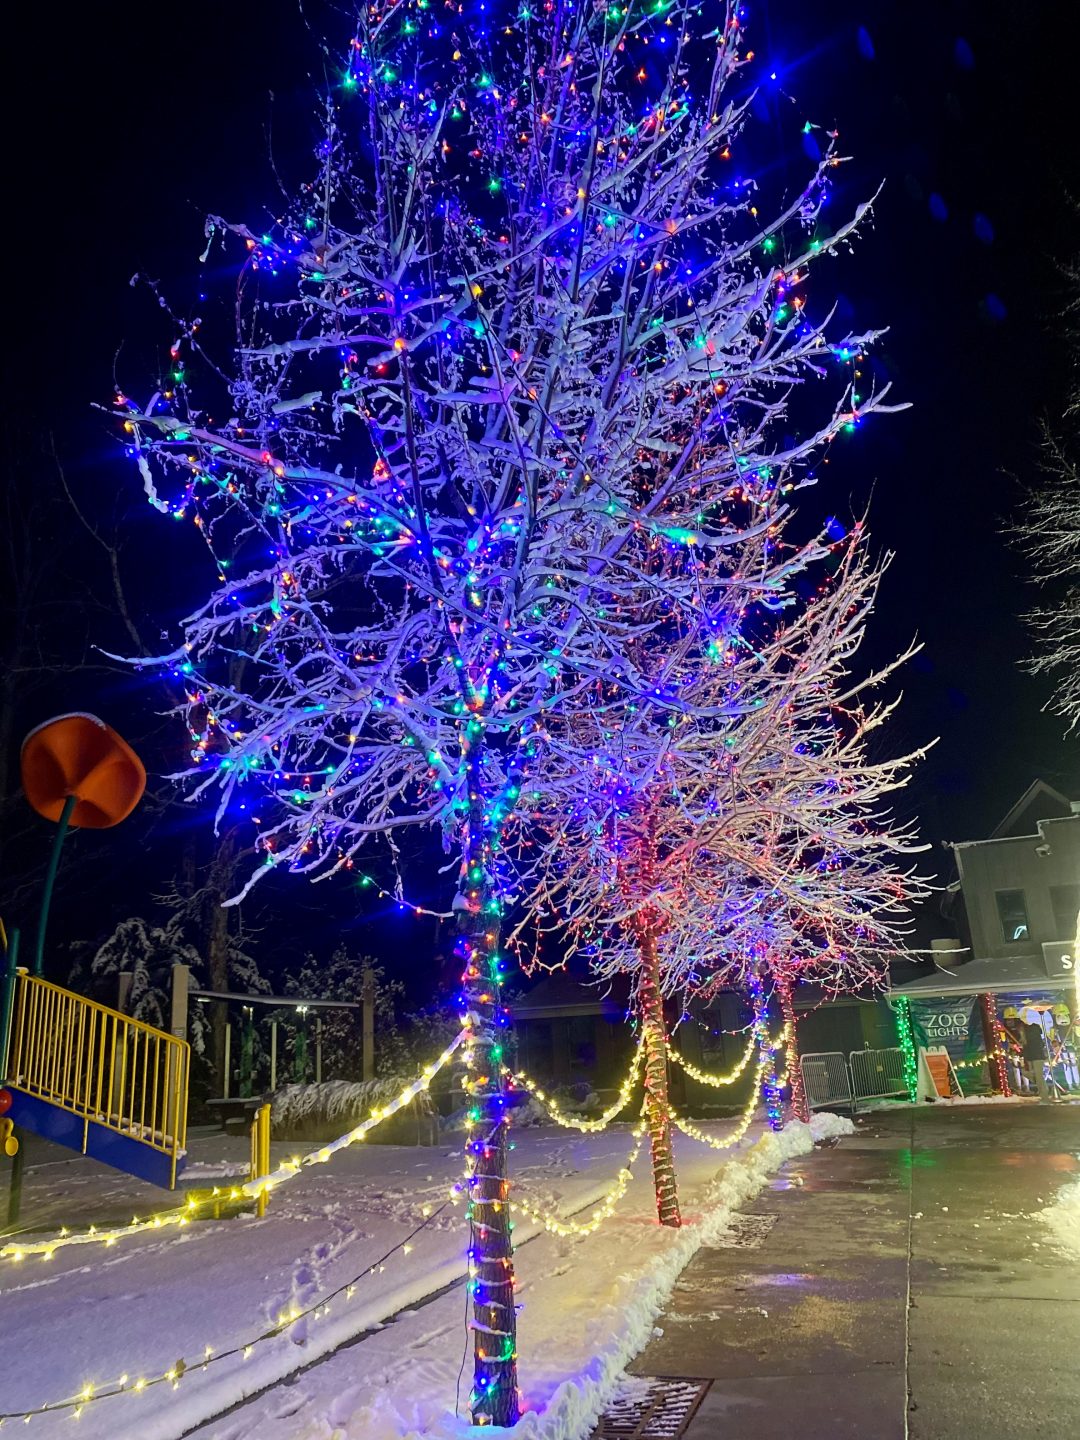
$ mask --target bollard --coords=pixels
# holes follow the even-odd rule
[[[271,1104],[264,1104],[257,1109],[252,1119],[251,1132],[250,1180],[253,1181],[270,1172],[270,1126]],[[268,1201],[268,1192],[264,1190],[256,1198],[256,1215],[261,1218],[265,1213]]]

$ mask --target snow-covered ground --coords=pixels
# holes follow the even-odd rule
[[[1053,1203],[1038,1213],[1038,1217],[1047,1225],[1056,1244],[1080,1257],[1080,1179],[1061,1188]]]
[[[463,1209],[443,1203],[462,1166],[457,1145],[425,1149],[358,1145],[277,1190],[265,1218],[209,1222],[102,1246],[64,1248],[51,1260],[0,1261],[0,1320],[5,1340],[0,1412],[33,1413],[32,1433],[48,1437],[72,1434],[72,1410],[40,1413],[51,1402],[128,1377],[122,1395],[87,1399],[77,1425],[84,1440],[175,1440],[192,1431],[204,1440],[443,1440],[473,1432],[455,1413],[455,1392],[468,1397],[466,1308]],[[557,1238],[522,1217],[517,1227],[521,1379],[528,1412],[514,1433],[521,1440],[578,1440],[588,1433],[628,1360],[642,1347],[677,1275],[699,1245],[724,1233],[731,1212],[757,1192],[782,1161],[811,1147],[811,1128],[795,1124],[777,1137],[754,1129],[728,1157],[683,1138],[676,1149],[686,1223],[681,1231],[662,1230],[655,1221],[646,1153],[614,1216],[587,1237]],[[633,1141],[627,1126],[588,1136],[549,1128],[518,1133],[512,1158],[514,1183],[536,1203],[584,1219],[612,1185]],[[95,1199],[88,1163],[53,1160],[48,1181],[54,1192],[48,1213],[69,1200],[65,1218],[74,1229]],[[247,1141],[214,1136],[193,1144],[192,1169],[205,1185],[241,1163]],[[825,1114],[811,1127],[818,1137],[850,1132],[850,1122]],[[106,1210],[122,1204],[116,1185],[99,1169]],[[136,1394],[136,1381],[181,1372]],[[283,1314],[318,1310],[278,1330]],[[298,1147],[274,1147],[275,1162]]]

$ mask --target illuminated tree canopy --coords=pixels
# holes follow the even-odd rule
[[[317,878],[348,867],[370,842],[395,846],[405,828],[438,827],[455,859],[474,1130],[468,1146],[476,1366],[471,1405],[477,1423],[506,1423],[517,1414],[513,1300],[500,1068],[500,927],[513,871],[508,854],[559,769],[548,744],[603,705],[632,707],[653,727],[682,713],[705,735],[720,720],[712,696],[688,697],[656,684],[649,648],[675,633],[731,643],[734,620],[751,605],[784,610],[794,579],[823,553],[822,541],[777,543],[791,497],[837,434],[889,405],[856,371],[875,334],[834,334],[826,308],[811,316],[806,280],[817,262],[847,244],[866,208],[838,225],[822,218],[839,152],[825,134],[797,192],[766,209],[756,182],[733,163],[752,115],[738,5],[552,3],[498,18],[470,2],[453,12],[416,0],[364,9],[327,102],[311,177],[265,227],[212,219],[207,250],[240,248],[236,343],[230,364],[210,363],[196,318],[177,327],[170,384],[145,402],[116,400],[150,503],[200,527],[219,578],[162,662],[185,680],[193,795],[216,792],[219,818],[240,808],[258,827],[259,862],[246,887],[276,865]],[[829,380],[823,404],[803,394]]]

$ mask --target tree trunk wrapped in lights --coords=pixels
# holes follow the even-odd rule
[[[668,1081],[667,1035],[660,981],[660,964],[655,931],[645,921],[637,933],[641,965],[637,988],[637,1000],[642,1039],[645,1050],[644,1073],[644,1109],[650,1142],[654,1187],[659,1221],[662,1225],[676,1227],[681,1225],[672,1143]]]
[[[459,890],[465,902],[459,909],[460,936],[455,949],[463,963],[462,998],[469,1039],[465,1052],[464,1087],[470,1104],[467,1119],[467,1211],[470,1227],[469,1265],[475,1374],[469,1408],[476,1423],[504,1424],[506,1415],[518,1413],[516,1318],[506,1135],[509,1119],[502,1076],[504,1038],[510,1018],[500,999],[503,971],[500,947],[502,903],[496,884],[495,855],[501,820],[482,804],[482,769],[481,723],[474,718],[467,754],[469,809]]]
[[[758,954],[751,962],[748,974],[748,986],[752,1011],[752,1027],[761,1061],[761,1091],[765,1106],[767,1122],[771,1130],[778,1131],[783,1125],[783,1103],[781,1089],[776,1072],[775,1049],[770,1036],[769,1005],[764,979],[765,969],[764,961]]]
[[[325,101],[325,124],[308,181],[274,207],[270,227],[211,219],[208,246],[238,244],[244,260],[226,289],[237,324],[233,362],[206,363],[215,342],[213,299],[172,331],[166,384],[149,383],[143,405],[118,393],[115,406],[148,501],[165,515],[193,520],[218,576],[162,663],[185,688],[195,794],[216,794],[218,823],[253,826],[260,864],[243,889],[276,867],[318,878],[350,870],[365,847],[381,841],[395,866],[401,832],[436,826],[463,867],[456,908],[497,917],[508,893],[502,834],[522,828],[550,792],[551,737],[594,708],[672,710],[640,662],[641,637],[710,624],[721,650],[734,643],[732,618],[753,602],[780,604],[816,550],[777,542],[788,500],[829,444],[886,405],[862,366],[875,334],[827,334],[829,305],[810,315],[805,284],[820,258],[845,246],[867,208],[831,230],[820,219],[840,155],[826,138],[799,192],[780,198],[729,165],[751,116],[738,5],[703,19],[698,4],[598,6],[553,0],[490,25],[484,13],[451,25],[435,7],[363,7]],[[474,1091],[483,1122],[493,1122],[500,1082],[484,1015],[499,931],[469,930],[465,1010],[479,1018]],[[500,1128],[484,1124],[474,1247],[487,1286],[513,1274],[502,1224]],[[497,1325],[498,1357],[477,1339],[473,1413],[478,1423],[510,1424],[519,1413],[510,1322]],[[788,402],[825,376],[837,381],[817,426],[793,443]],[[716,576],[725,600],[701,609],[703,567]]]
[[[899,997],[893,1003],[899,1046],[902,1056],[903,1074],[910,1104],[916,1103],[918,1095],[918,1071],[916,1047],[910,1012],[910,1000],[906,997]]]
[[[1009,1096],[1012,1092],[1008,1077],[1006,1051],[1007,1039],[1004,1027],[998,1017],[993,994],[985,993],[979,996],[988,1069],[993,1090],[1000,1095]]]
[[[780,1001],[781,1011],[787,1036],[787,1067],[791,1109],[795,1118],[807,1124],[811,1118],[809,1105],[801,1069],[798,1039],[798,1025],[792,997],[792,982],[785,973],[777,976],[776,988]]]

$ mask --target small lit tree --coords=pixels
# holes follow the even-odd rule
[[[731,987],[751,994],[756,1035],[763,1040],[769,992],[775,983],[787,1013],[795,979],[815,979],[834,992],[884,982],[888,955],[901,949],[909,903],[926,891],[913,872],[914,834],[888,814],[884,802],[902,785],[917,754],[890,761],[871,758],[867,741],[894,707],[863,702],[912,652],[859,681],[849,675],[878,586],[881,568],[868,562],[858,526],[851,541],[834,541],[839,566],[812,601],[789,614],[749,596],[732,614],[730,577],[700,574],[702,610],[696,627],[643,648],[651,694],[668,696],[668,704],[603,705],[549,726],[548,755],[555,760],[534,820],[546,837],[522,847],[522,874],[540,930],[558,930],[587,952],[600,978],[628,971],[634,976],[645,1054],[645,1092],[658,1208],[662,1224],[679,1224],[669,1120],[664,995],[693,996]]]

